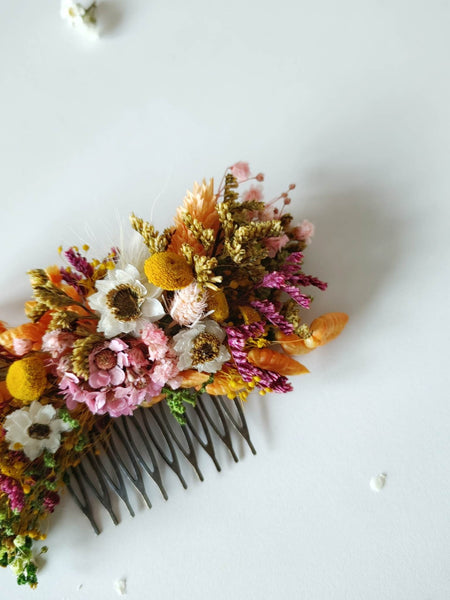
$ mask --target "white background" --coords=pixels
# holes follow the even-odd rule
[[[133,520],[123,511],[119,528],[102,516],[103,533],[97,538],[68,496],[49,522],[49,552],[37,591],[16,587],[12,573],[1,572],[1,599],[100,600],[117,597],[112,582],[126,576],[130,600],[157,599],[447,600],[450,596],[449,441],[450,414],[448,348],[450,153],[449,0],[406,1],[370,0],[258,0],[148,0],[104,1],[103,10],[104,35],[96,42],[82,39],[59,19],[58,1],[0,1],[0,93],[1,317],[15,324],[22,318],[21,306],[29,294],[26,270],[54,263],[57,246],[89,241],[101,250],[118,241],[119,224],[133,211],[156,222],[165,226],[193,180],[222,174],[224,168],[238,160],[249,160],[254,172],[265,172],[268,197],[296,181],[292,213],[315,222],[318,232],[306,258],[306,270],[330,282],[328,292],[316,294],[310,317],[335,310],[348,312],[351,321],[340,339],[303,359],[312,373],[296,379],[294,394],[251,399],[245,409],[258,455],[254,458],[244,446],[237,466],[225,459],[219,475],[208,460],[202,461],[205,483],[188,476],[188,491],[169,478],[167,504],[152,490],[153,510],[141,507]],[[384,490],[376,495],[369,487],[370,477],[384,471],[389,475]]]

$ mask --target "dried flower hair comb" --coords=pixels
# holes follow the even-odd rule
[[[118,496],[134,516],[126,485],[130,481],[151,507],[145,481],[147,473],[167,499],[160,461],[174,471],[185,488],[182,465],[187,461],[202,478],[197,455],[204,450],[220,471],[216,444],[219,439],[238,462],[234,438],[236,430],[255,454],[241,404],[253,390],[284,393],[293,390],[287,376],[309,372],[292,355],[305,354],[338,336],[348,320],[344,313],[327,313],[308,325],[302,321],[301,310],[309,308],[311,297],[301,290],[311,286],[324,290],[327,284],[301,271],[303,252],[313,234],[313,227],[307,220],[295,226],[286,210],[293,186],[270,202],[264,202],[261,187],[252,183],[264,181],[262,173],[252,178],[247,163],[239,162],[229,168],[216,192],[212,181],[194,185],[175,215],[175,224],[159,233],[153,226],[132,214],[131,223],[136,232],[124,248],[113,248],[104,260],[87,259],[88,247],[72,247],[62,253],[67,265],[29,271],[34,299],[24,306],[29,323],[9,329],[0,322],[0,565],[12,567],[20,584],[37,585],[33,540],[42,540],[41,522],[59,503],[59,492],[65,485],[99,534],[92,506],[103,505],[115,523],[119,522],[111,500]]]

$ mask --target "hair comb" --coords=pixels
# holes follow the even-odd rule
[[[252,176],[248,164],[240,161],[227,169],[217,189],[212,180],[195,184],[177,210],[173,224],[160,232],[150,223],[132,213],[130,234],[120,248],[114,246],[103,258],[92,258],[89,246],[60,248],[59,264],[29,271],[33,299],[24,305],[28,322],[15,328],[0,323],[0,565],[11,567],[19,584],[37,585],[37,554],[43,537],[42,523],[55,509],[65,487],[98,534],[98,507],[105,509],[115,524],[119,522],[118,504],[123,504],[133,517],[136,511],[128,491],[133,488],[151,508],[150,487],[167,499],[165,477],[171,471],[186,489],[186,469],[193,469],[201,481],[200,457],[206,454],[220,472],[220,459],[224,450],[238,463],[241,440],[256,454],[242,407],[251,393],[286,393],[293,389],[288,377],[309,372],[294,356],[308,353],[334,339],[343,329],[349,317],[341,312],[328,313],[309,322],[304,318],[312,300],[309,289],[326,290],[326,283],[302,271],[303,254],[315,231],[307,219],[297,225],[287,210],[295,184],[269,202],[263,198],[263,173]]]

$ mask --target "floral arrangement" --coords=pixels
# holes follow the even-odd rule
[[[88,258],[89,247],[59,250],[64,265],[29,271],[34,298],[24,306],[29,322],[16,328],[0,327],[0,565],[12,567],[19,584],[37,585],[37,564],[32,541],[44,539],[41,524],[57,505],[67,469],[76,466],[95,440],[102,436],[107,444],[110,425],[116,417],[132,415],[137,407],[149,407],[164,401],[179,424],[185,423],[186,404],[195,404],[203,393],[245,401],[251,391],[284,393],[293,390],[288,376],[309,372],[291,356],[306,353],[338,336],[348,319],[344,313],[328,313],[308,324],[302,319],[311,302],[310,288],[326,289],[326,283],[302,271],[303,253],[314,234],[314,226],[306,220],[296,226],[287,210],[294,185],[271,201],[263,200],[262,173],[252,177],[247,163],[239,162],[228,168],[217,190],[212,181],[195,184],[176,213],[173,225],[159,233],[153,225],[132,214],[133,232],[122,248],[113,248],[104,259]]]

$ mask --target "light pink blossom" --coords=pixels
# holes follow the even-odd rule
[[[287,235],[283,234],[282,236],[266,238],[264,241],[264,244],[268,251],[268,256],[272,258],[288,243],[289,239]]]
[[[141,339],[147,347],[149,359],[153,361],[162,359],[167,352],[168,339],[163,330],[153,323],[147,323],[142,330],[140,336]]]
[[[207,308],[207,297],[204,291],[202,291],[195,281],[184,288],[175,291],[173,299],[170,308],[170,315],[176,323],[182,326],[190,326],[194,325],[205,315]]]
[[[247,162],[240,161],[231,166],[230,170],[232,174],[238,181],[240,183],[248,180],[251,174],[249,166]]]
[[[128,350],[128,345],[121,340],[116,338],[94,348],[89,357],[89,378],[88,383],[94,389],[101,389],[110,386],[120,386],[125,380],[125,374],[124,367],[129,366],[129,357],[125,351]]]
[[[42,350],[49,353],[54,358],[60,358],[65,352],[71,348],[76,337],[71,333],[60,330],[55,330],[45,334],[42,339]]]
[[[69,371],[70,365],[64,356],[60,359],[57,369],[61,377],[59,385],[65,396],[67,406],[71,411],[80,403],[85,404],[93,414],[108,414],[113,417],[131,414],[139,405],[155,396],[159,395],[165,384],[175,388],[181,383],[177,378],[179,371],[178,360],[163,331],[153,324],[149,324],[142,331],[143,337],[137,339],[133,337],[111,339],[95,347],[89,357],[89,376],[86,380]]]
[[[298,225],[292,229],[292,233],[297,240],[302,241],[307,245],[310,243],[315,232],[315,227],[312,223],[305,219]]]
[[[252,201],[256,201],[260,202],[263,198],[263,194],[261,186],[251,186],[249,189],[244,192],[243,197],[243,201],[245,202]]]
[[[28,339],[13,338],[13,347],[14,353],[18,356],[22,356],[26,354],[32,350],[33,345],[33,341]]]
[[[177,364],[179,358],[175,355],[168,355],[168,357],[163,359],[156,364],[153,370],[152,377],[154,381],[162,386],[167,384],[174,389],[178,388],[181,382],[176,379],[179,372]]]
[[[274,220],[279,218],[279,212],[277,208],[271,205],[266,205],[264,209],[259,213],[259,217],[261,221],[265,221]]]

